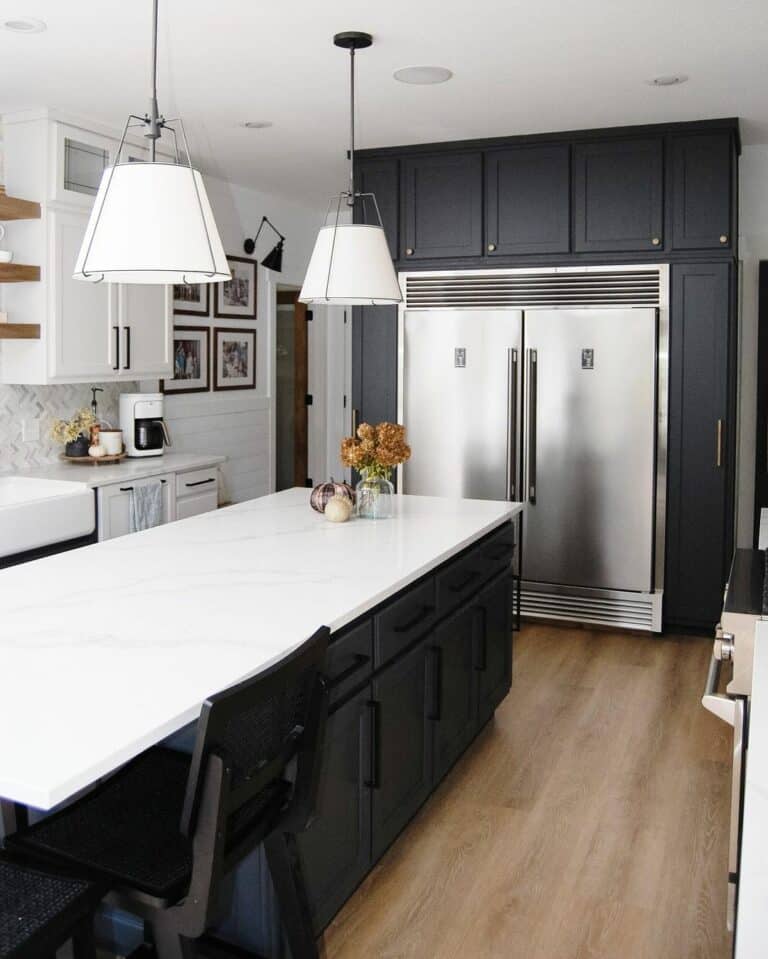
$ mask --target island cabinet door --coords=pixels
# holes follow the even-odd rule
[[[512,610],[513,576],[510,570],[502,574],[479,594],[475,606],[478,615],[475,620],[476,632],[474,648],[474,665],[479,677],[479,696],[478,721],[481,726],[489,719],[510,690],[512,671]]]
[[[434,738],[434,783],[439,782],[469,744],[477,728],[478,688],[478,673],[474,667],[475,626],[479,611],[466,607],[441,624],[436,630],[430,650],[433,673],[431,684],[433,694],[429,715],[433,722]]]
[[[372,721],[369,685],[337,709],[328,719],[324,746],[316,816],[309,829],[297,837],[315,930],[319,933],[359,884],[371,865],[371,808],[370,793]]]
[[[379,858],[426,799],[431,789],[432,777],[432,722],[429,718],[432,697],[430,685],[433,639],[430,635],[402,658],[384,670],[373,681],[372,717],[373,721],[372,806],[372,848],[374,860]]]

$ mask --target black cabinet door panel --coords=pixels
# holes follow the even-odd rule
[[[674,249],[729,249],[732,245],[732,141],[729,133],[676,136],[672,138],[672,245]]]
[[[729,264],[673,265],[670,335],[667,544],[664,607],[665,623],[711,628],[718,619],[726,575],[731,532],[731,513],[728,490],[733,448],[728,419],[729,317]]]
[[[480,256],[482,251],[482,155],[478,153],[429,154],[402,160],[402,227],[401,258],[406,259],[471,256]]]
[[[470,742],[477,728],[477,706],[478,674],[474,660],[476,625],[478,609],[464,608],[439,626],[435,631],[434,642],[430,650],[431,667],[434,671],[433,683],[438,692],[430,712],[434,730],[434,780],[436,784],[446,774]]]
[[[352,330],[352,406],[356,410],[360,422],[378,423],[384,421],[395,422],[397,417],[397,335],[398,311],[396,306],[363,306],[352,308],[353,325]]]
[[[570,245],[570,152],[568,144],[552,144],[541,146],[525,146],[487,152],[485,159],[486,254],[490,256],[522,254],[568,253]]]
[[[397,260],[399,253],[398,241],[399,231],[399,163],[397,158],[361,159],[356,164],[356,182],[357,192],[374,195],[392,258]],[[355,207],[355,221],[371,224],[376,223],[376,212],[370,197],[365,197],[357,201]]]
[[[475,660],[479,676],[479,692],[478,721],[481,726],[489,719],[510,690],[512,673],[512,602],[513,574],[509,571],[502,574],[482,591],[476,602],[476,606],[480,613],[478,641]]]
[[[378,859],[426,799],[431,789],[432,773],[432,722],[429,718],[434,692],[431,686],[431,657],[427,640],[419,645],[402,659],[384,670],[373,682],[373,699],[375,714],[375,773],[372,793],[372,849],[374,859]]]
[[[324,747],[316,818],[308,830],[297,837],[314,925],[317,932],[322,930],[360,882],[371,865],[371,814],[370,791],[366,785],[370,772],[370,686],[348,701],[329,717]]]
[[[663,197],[663,146],[661,138],[650,138],[581,143],[575,145],[573,151],[574,248],[575,252],[650,251],[662,249]]]

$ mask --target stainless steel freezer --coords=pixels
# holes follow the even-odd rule
[[[534,271],[480,271],[476,273],[402,274],[406,297],[400,309],[399,414],[407,429],[413,457],[400,471],[401,489],[407,493],[525,501],[522,562],[522,612],[529,615],[655,629],[661,626],[666,428],[666,343],[665,339],[666,267]]]

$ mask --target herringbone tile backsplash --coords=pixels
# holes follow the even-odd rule
[[[0,472],[34,467],[57,460],[63,448],[49,437],[49,431],[53,421],[59,418],[68,418],[79,408],[89,406],[91,400],[90,383],[52,386],[0,386]],[[116,426],[118,417],[118,397],[122,392],[137,392],[137,384],[132,382],[95,384],[105,389],[98,397],[100,419]],[[22,438],[22,421],[40,420],[40,440],[35,442],[24,442]]]

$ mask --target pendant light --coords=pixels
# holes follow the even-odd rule
[[[159,114],[157,99],[157,62],[158,0],[153,0],[151,91],[148,113],[143,116],[131,115],[126,122],[113,165],[105,168],[75,268],[74,279],[134,284],[211,283],[230,279],[231,275],[201,175],[192,165],[183,124],[180,118],[168,120]],[[145,129],[143,136],[149,141],[150,160],[146,161],[121,160],[128,130],[137,127]],[[171,134],[175,162],[160,162],[156,156],[156,145],[164,130]]]
[[[331,200],[326,217],[326,225],[320,229],[299,297],[302,303],[349,305],[387,305],[401,303],[402,297],[375,197],[372,193],[356,193],[354,184],[355,110],[355,51],[372,45],[371,34],[349,31],[334,35],[334,44],[350,52],[350,77],[351,109],[349,164],[349,189]],[[341,221],[342,205],[346,205],[349,218],[353,221],[356,208],[364,220],[367,201],[376,213],[376,225]]]

